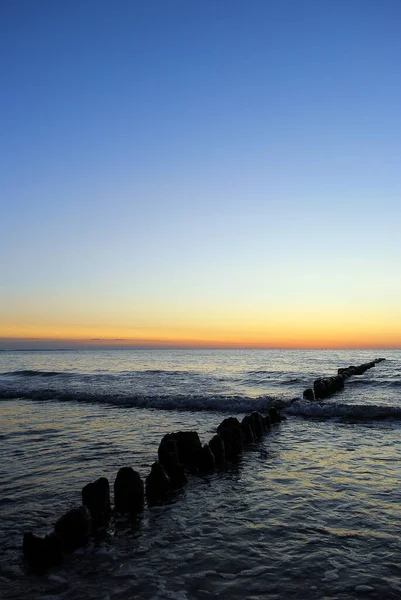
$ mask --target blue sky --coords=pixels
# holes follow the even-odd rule
[[[70,337],[98,335],[141,338],[254,339],[256,329],[267,343],[280,335],[271,321],[284,327],[321,314],[321,339],[328,335],[323,323],[330,321],[348,323],[349,315],[363,314],[366,334],[373,321],[391,334],[391,345],[401,340],[400,226],[401,102],[401,7],[398,1],[255,1],[52,1],[4,0],[0,7],[0,39],[2,80],[0,169],[2,280],[1,337]]]

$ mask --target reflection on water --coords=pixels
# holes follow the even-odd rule
[[[158,598],[198,599],[215,597],[230,598],[399,598],[401,593],[399,557],[401,552],[401,495],[399,489],[401,452],[399,423],[354,424],[304,421],[293,417],[279,425],[260,443],[247,450],[238,464],[206,478],[192,477],[176,503],[162,509],[145,510],[139,524],[123,519],[112,525],[105,540],[94,543],[72,555],[63,566],[40,578],[27,574],[21,562],[21,542],[24,529],[46,534],[62,513],[80,502],[81,487],[103,474],[113,481],[119,466],[130,464],[146,478],[163,434],[178,429],[197,429],[203,442],[209,440],[224,414],[131,409],[86,404],[50,403],[17,400],[0,403],[2,428],[0,477],[2,525],[0,539],[3,552],[1,560],[1,586],[5,598],[42,597],[103,599]]]

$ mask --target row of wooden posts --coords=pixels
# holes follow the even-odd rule
[[[241,422],[235,417],[225,418],[217,428],[217,432],[208,443],[202,446],[197,431],[182,431],[165,435],[158,448],[158,460],[153,464],[144,484],[138,472],[129,466],[120,468],[114,482],[114,505],[116,513],[138,515],[143,511],[146,504],[150,507],[170,501],[173,495],[184,487],[188,474],[206,474],[212,472],[227,461],[232,462],[241,454],[245,446],[260,439],[273,424],[280,422],[283,418],[277,408],[270,408],[267,415],[263,416],[257,411],[245,416]],[[90,535],[102,530],[107,526],[112,514],[109,482],[107,478],[103,477],[86,485],[82,490],[82,505],[69,511],[56,522],[53,533],[42,538],[30,532],[24,534],[23,551],[26,558],[37,567],[44,567],[62,562],[63,555],[85,544]],[[312,401],[324,399],[343,389],[345,380],[352,376],[361,374],[386,359],[380,358],[361,365],[340,368],[336,376],[316,379],[312,387],[303,392],[303,398]]]
[[[146,503],[150,507],[171,501],[173,495],[184,487],[188,474],[204,475],[212,472],[227,461],[232,462],[240,456],[245,446],[258,440],[268,431],[273,424],[280,422],[282,418],[277,408],[270,408],[264,417],[257,411],[245,416],[241,422],[235,416],[224,419],[217,428],[217,432],[207,444],[202,445],[197,432],[193,431],[181,431],[165,435],[158,448],[158,460],[151,466],[151,470],[144,484],[138,472],[128,466],[120,468],[114,482],[114,505],[116,514],[138,515],[143,511]],[[60,563],[63,558],[63,554],[71,552],[85,544],[91,535],[106,528],[112,515],[109,480],[102,476],[94,482],[86,485],[82,490],[82,505],[69,511],[56,522],[53,533],[44,537],[37,536],[31,532],[25,532],[23,542],[23,552],[28,561],[36,567],[41,568]]]
[[[385,360],[385,358],[378,358],[370,362],[364,363],[358,366],[351,366],[344,368],[339,368],[337,376],[319,378],[314,381],[313,388],[306,389],[303,393],[303,398],[312,401],[317,401],[326,398],[343,389],[345,381],[350,377],[356,375],[360,375],[377,364]]]

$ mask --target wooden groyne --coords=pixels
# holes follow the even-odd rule
[[[302,395],[304,399],[312,401],[318,401],[331,396],[344,388],[345,381],[350,377],[363,374],[369,369],[373,368],[377,364],[385,360],[385,358],[378,358],[370,362],[357,366],[352,365],[347,367],[338,369],[337,375],[329,377],[324,377],[316,379],[313,384],[313,387],[305,389]]]
[[[41,571],[49,566],[61,563],[65,555],[86,544],[89,538],[106,529],[113,515],[121,515],[126,514],[136,516],[142,513],[146,506],[150,508],[170,502],[174,497],[187,483],[188,476],[210,474],[227,462],[232,463],[238,459],[249,444],[256,442],[266,435],[272,426],[285,419],[277,408],[270,408],[265,416],[256,411],[246,416],[240,421],[235,417],[226,418],[218,426],[215,435],[203,446],[197,431],[180,431],[168,434],[163,437],[158,448],[158,459],[152,465],[144,483],[138,473],[130,465],[120,468],[114,481],[114,509],[112,509],[110,497],[110,485],[107,478],[102,477],[82,488],[82,505],[70,510],[57,521],[52,532],[44,537],[40,537],[31,532],[25,532],[23,540],[23,553],[27,560],[37,569]],[[330,377],[323,377],[315,380],[312,387],[303,391],[303,398],[310,401],[319,401],[343,390],[345,381],[350,377],[362,374],[386,359],[378,358],[370,362],[338,369],[337,375]]]
[[[203,445],[196,431],[181,431],[165,435],[158,446],[158,460],[152,464],[149,474],[144,483],[138,473],[130,465],[120,468],[114,481],[114,510],[111,506],[109,481],[104,476],[82,488],[82,505],[72,509],[58,519],[52,532],[44,537],[38,536],[31,532],[25,532],[23,540],[23,552],[26,559],[35,569],[42,571],[48,567],[61,563],[65,555],[85,545],[91,536],[98,534],[108,526],[113,515],[130,515],[134,517],[140,515],[146,506],[151,507],[170,502],[186,484],[188,476],[209,474],[220,468],[224,463],[235,462],[241,455],[246,446],[259,440],[276,424],[282,420],[279,410],[271,407],[266,415],[255,412],[245,416],[241,422],[235,417],[226,418],[218,425],[216,433],[209,442]]]

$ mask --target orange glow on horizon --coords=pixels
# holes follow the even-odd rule
[[[332,338],[303,340],[293,339],[268,341],[249,339],[236,340],[231,338],[227,339],[195,338],[108,338],[93,338],[54,336],[38,336],[32,337],[19,336],[15,337],[0,337],[0,349],[11,344],[15,347],[20,345],[28,344],[32,347],[39,346],[45,346],[47,342],[53,347],[82,347],[149,348],[216,349],[309,349],[313,350],[330,349],[401,349],[401,343],[399,339],[389,339],[388,337],[378,338],[369,337],[356,339],[351,338],[339,339]]]
[[[401,348],[401,322],[395,315],[380,313],[380,319],[376,314],[349,311],[343,314],[332,312],[330,317],[321,313],[285,314],[273,311],[267,316],[262,313],[254,314],[245,311],[243,317],[233,313],[203,315],[187,315],[171,318],[165,317],[164,321],[150,318],[139,320],[138,326],[128,325],[116,321],[101,325],[106,319],[96,319],[84,325],[58,322],[54,319],[52,323],[38,320],[27,324],[19,324],[16,319],[7,326],[0,327],[0,349],[11,344],[16,348],[17,342],[43,345],[46,341],[52,344],[86,347],[90,346],[129,347],[234,348],[328,349],[394,349]]]

